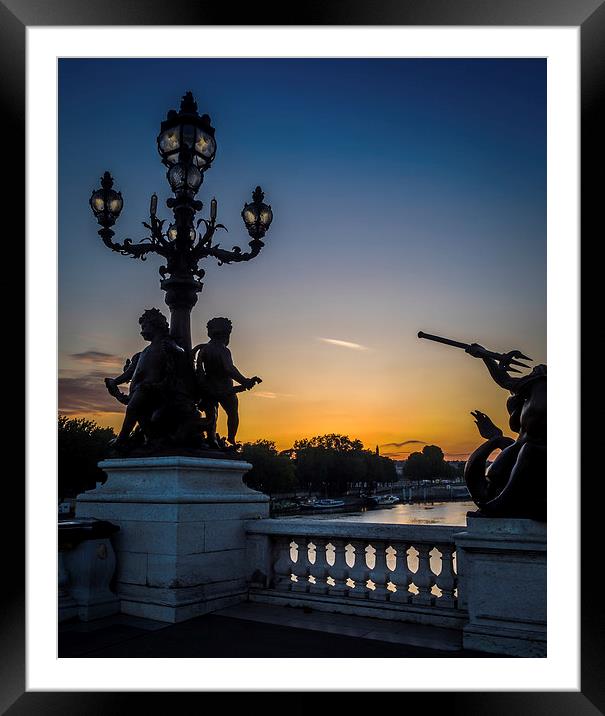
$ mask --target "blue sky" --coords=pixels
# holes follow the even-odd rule
[[[96,375],[89,360],[77,357],[96,351],[121,359],[141,349],[137,317],[153,304],[168,313],[159,286],[159,257],[141,263],[108,251],[99,240],[87,200],[104,170],[111,170],[125,201],[115,238],[143,239],[151,192],[159,193],[161,217],[170,215],[163,202],[170,195],[155,143],[161,120],[188,89],[216,128],[217,154],[198,196],[206,205],[216,195],[220,219],[230,230],[221,240],[226,247],[248,244],[239,213],[254,187],[261,183],[275,216],[263,253],[251,263],[219,267],[207,261],[205,286],[193,315],[193,342],[205,339],[202,327],[213,315],[229,315],[234,322],[233,351],[242,371],[262,375],[265,398],[246,393],[241,438],[272,437],[285,447],[290,439],[323,432],[348,432],[369,442],[438,441],[453,455],[472,443],[474,426],[457,417],[475,392],[502,420],[504,396],[483,377],[482,366],[461,353],[417,340],[418,329],[485,344],[497,350],[519,348],[539,361],[546,362],[546,61],[537,59],[173,59],[64,59],[59,61],[59,201],[60,355],[65,409],[114,425],[119,419],[102,392],[78,407],[72,400],[75,391]],[[357,343],[366,350],[352,350],[321,338]]]

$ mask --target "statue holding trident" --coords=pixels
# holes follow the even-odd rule
[[[482,359],[492,377],[497,384],[511,393],[507,401],[510,429],[519,434],[516,439],[504,436],[502,430],[495,425],[488,416],[477,410],[472,412],[480,434],[487,440],[469,456],[465,468],[465,480],[472,498],[484,515],[536,519],[546,521],[546,413],[547,401],[546,378],[546,365],[536,365],[527,376],[513,377],[510,373],[522,373],[516,366],[530,368],[518,359],[532,360],[517,350],[503,354],[490,351],[476,343],[468,344],[420,332],[418,337],[464,349],[470,356]],[[487,461],[492,452],[499,449],[500,453],[488,468]]]

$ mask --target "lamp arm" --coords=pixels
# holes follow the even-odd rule
[[[146,254],[151,252],[159,254],[166,258],[168,257],[168,253],[167,249],[152,238],[148,239],[149,243],[144,239],[137,244],[133,244],[132,239],[126,238],[122,244],[113,241],[114,232],[110,229],[104,228],[98,232],[106,246],[112,250],[123,255],[146,260]]]
[[[205,249],[206,255],[212,256],[218,260],[220,266],[227,263],[248,261],[256,257],[260,252],[265,244],[259,239],[253,239],[249,244],[251,250],[248,252],[242,252],[241,248],[235,245],[231,251],[219,248],[219,246],[209,247]]]

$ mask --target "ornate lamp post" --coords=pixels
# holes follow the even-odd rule
[[[127,360],[120,376],[104,378],[107,391],[126,407],[120,433],[110,442],[114,459],[99,463],[108,475],[108,487],[101,496],[89,492],[79,496],[78,516],[99,517],[98,507],[112,503],[112,519],[124,524],[140,513],[140,505],[159,502],[174,515],[177,528],[183,518],[182,506],[190,507],[188,524],[203,535],[206,522],[216,522],[217,511],[227,504],[231,521],[249,519],[251,509],[262,518],[269,515],[269,498],[243,485],[242,477],[251,465],[239,459],[236,438],[239,421],[237,393],[250,390],[262,380],[257,376],[247,377],[236,368],[228,346],[232,325],[227,317],[214,317],[207,323],[208,341],[198,347],[195,356],[191,346],[190,316],[202,286],[203,271],[198,263],[213,256],[220,264],[247,261],[258,255],[272,220],[271,208],[263,202],[263,191],[257,186],[250,203],[246,203],[241,214],[250,238],[248,251],[235,247],[229,251],[212,242],[216,230],[226,228],[217,222],[217,201],[210,200],[208,217],[195,219],[204,206],[196,197],[208,169],[212,166],[216,151],[215,132],[207,115],[200,115],[190,91],[183,98],[179,112],[171,110],[160,129],[156,144],[173,194],[166,203],[173,215],[168,221],[157,216],[158,196],[152,194],[148,222],[143,222],[149,234],[137,243],[125,238],[121,244],[114,241],[114,226],[123,208],[123,200],[108,171],[102,176],[101,187],[93,192],[89,203],[100,228],[98,232],[106,246],[117,253],[144,260],[149,253],[159,254],[164,260],[159,272],[170,315],[170,326],[159,308],[146,309],[139,319],[141,339],[150,344]],[[201,545],[193,554],[190,542],[179,540],[168,561],[162,559],[152,587],[142,585],[135,600],[126,605],[129,576],[126,570],[116,584],[124,612],[174,622],[215,609],[215,591],[204,588],[209,579],[219,590],[222,598],[239,601],[246,565],[207,576],[209,555]],[[140,548],[146,561],[164,553],[166,545],[133,545],[128,534],[121,548],[127,553]],[[212,556],[231,553],[235,545],[244,552],[245,532],[242,526],[239,542],[221,543],[220,537],[212,544]],[[142,526],[153,532],[166,513],[162,508],[144,516]],[[227,413],[227,435],[221,438],[216,429],[219,406]],[[198,596],[192,598],[182,576],[195,574]],[[119,388],[129,383],[127,395]],[[141,462],[130,458],[155,458]],[[156,593],[173,595],[170,600]]]
[[[202,289],[203,269],[199,269],[199,261],[210,256],[216,258],[220,264],[247,261],[257,256],[264,246],[263,239],[273,219],[271,207],[263,203],[264,194],[259,186],[255,188],[252,202],[244,205],[242,217],[250,237],[249,250],[245,252],[236,246],[229,251],[212,244],[215,231],[226,228],[217,221],[217,199],[211,199],[209,217],[195,220],[195,215],[203,209],[203,203],[195,198],[203,181],[204,173],[211,167],[216,151],[215,131],[207,114],[199,115],[191,92],[187,92],[182,99],[179,112],[171,109],[162,124],[157,140],[158,151],[167,170],[166,175],[174,196],[166,200],[167,207],[173,211],[174,221],[164,230],[165,221],[157,217],[157,194],[151,196],[149,222],[142,222],[150,235],[135,244],[128,238],[121,243],[112,241],[115,233],[112,229],[123,207],[122,195],[113,189],[113,177],[106,171],[101,180],[101,188],[94,191],[90,199],[91,208],[101,228],[98,232],[106,246],[123,255],[145,260],[147,253],[159,253],[167,262],[158,269],[162,278],[160,286],[166,293],[165,299],[171,314],[170,333],[177,343],[187,351],[191,350],[190,314],[197,301],[197,295]]]

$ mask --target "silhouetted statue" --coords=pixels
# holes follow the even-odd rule
[[[482,359],[495,382],[512,394],[507,401],[510,429],[519,435],[516,439],[504,436],[502,430],[493,424],[488,416],[477,410],[472,413],[480,433],[487,440],[470,455],[465,467],[465,479],[471,496],[483,515],[531,518],[546,521],[546,476],[547,414],[546,365],[536,365],[527,376],[513,377],[509,373],[521,373],[515,366],[529,367],[518,359],[532,360],[517,350],[502,354],[494,353],[475,343],[470,345],[421,333],[419,336],[465,349],[471,356]],[[502,450],[488,468],[487,461],[494,450]]]
[[[247,379],[235,366],[228,346],[232,329],[231,320],[221,317],[217,317],[210,320],[207,324],[208,335],[210,339],[208,343],[200,344],[193,349],[193,356],[197,353],[196,372],[201,399],[198,405],[204,411],[207,421],[207,440],[212,444],[213,439],[218,446],[216,431],[219,404],[227,414],[227,440],[231,448],[237,448],[236,438],[239,422],[237,393],[250,389],[256,384],[262,382],[258,375]],[[234,380],[240,385],[234,386]]]
[[[505,437],[500,429],[496,428],[488,417],[478,411],[473,414],[481,434],[487,441],[470,455],[465,468],[465,479],[471,495],[484,514],[497,516],[526,517],[546,521],[546,456],[547,398],[546,365],[538,365],[525,377],[513,377],[509,375],[510,363],[506,358],[500,361],[485,356],[485,348],[473,343],[466,352],[475,357],[482,358],[495,382],[512,394],[507,401],[510,429],[519,434],[516,440]],[[487,458],[496,449],[501,449],[500,453],[486,470]],[[506,355],[515,359],[520,357],[525,358],[518,350]]]
[[[115,378],[106,378],[105,383],[109,392],[127,407],[122,427],[117,438],[111,443],[118,452],[125,452],[137,448],[143,448],[149,451],[174,447],[203,448],[201,418],[195,405],[195,379],[190,357],[170,336],[167,320],[157,308],[145,311],[139,320],[142,337],[151,344],[127,361],[122,374]],[[125,383],[130,383],[128,396],[121,392],[118,386]]]

